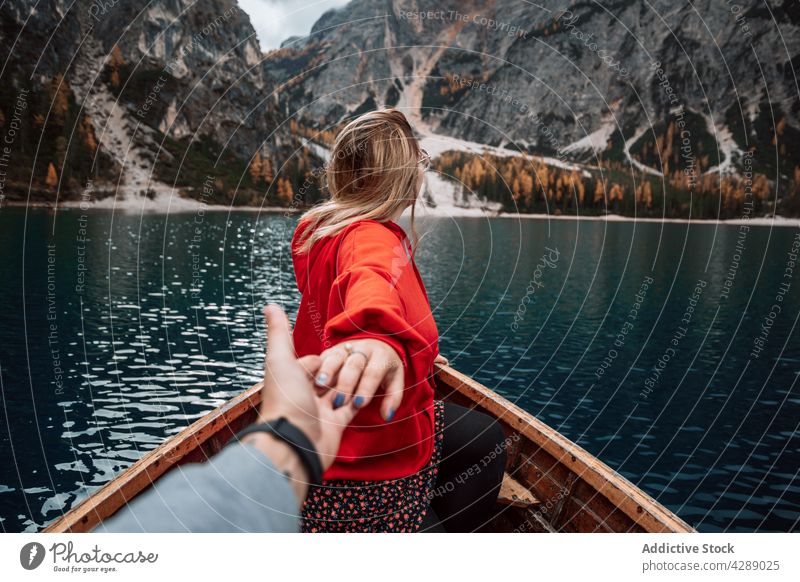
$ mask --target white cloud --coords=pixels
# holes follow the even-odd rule
[[[323,13],[330,9],[347,4],[349,0],[303,0],[299,2],[295,0],[239,0],[239,6],[248,14],[257,34],[262,50],[267,51],[279,47],[282,41],[292,36],[303,36],[309,34],[313,25]]]

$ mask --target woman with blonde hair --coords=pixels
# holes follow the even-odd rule
[[[485,414],[434,400],[432,376],[434,361],[446,362],[438,353],[438,331],[414,257],[417,242],[414,209],[430,159],[419,144],[404,114],[394,109],[368,112],[347,124],[337,136],[326,173],[330,199],[307,212],[300,220],[291,245],[295,274],[302,297],[293,338],[298,356],[321,353],[323,362],[315,380],[320,390],[329,390],[334,406],[354,406],[360,411],[345,432],[334,464],[324,473],[323,482],[311,486],[303,511],[302,530],[336,532],[418,531],[433,528],[438,519],[447,531],[475,531],[490,519],[503,474],[505,457],[500,426]],[[410,205],[413,245],[397,221]]]

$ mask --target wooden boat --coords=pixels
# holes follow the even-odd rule
[[[497,419],[506,433],[507,459],[506,474],[498,500],[496,517],[486,529],[498,532],[693,532],[693,528],[630,482],[583,449],[512,403],[470,378],[447,366],[437,366],[436,385],[438,398],[480,410]],[[147,454],[118,476],[47,527],[46,532],[88,532],[149,487],[151,483],[173,468],[184,463],[201,462],[219,451],[235,433],[255,420],[261,397],[261,385],[257,384],[197,421]]]

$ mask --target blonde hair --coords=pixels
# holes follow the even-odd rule
[[[414,206],[416,201],[421,149],[404,114],[393,108],[366,113],[348,123],[337,136],[326,172],[330,199],[316,206],[301,217],[309,223],[303,231],[299,246],[301,252],[308,252],[316,241],[335,234],[357,221],[367,219],[386,221],[399,210],[412,204],[411,225],[414,250],[418,241],[414,223]]]

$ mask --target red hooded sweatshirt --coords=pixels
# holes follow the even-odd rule
[[[393,222],[360,221],[331,236],[318,240],[307,254],[298,252],[299,235],[309,224],[301,220],[291,243],[296,280],[302,296],[294,331],[294,344],[298,356],[317,354],[344,341],[368,338],[378,339],[390,345],[402,359],[405,372],[405,388],[402,401],[390,423],[381,417],[382,390],[356,417],[344,432],[337,459],[324,475],[326,480],[341,479],[370,481],[399,478],[415,473],[428,463],[432,455],[434,431],[432,371],[434,358],[438,353],[438,330],[434,321],[424,285],[411,255],[409,241],[403,229]]]

